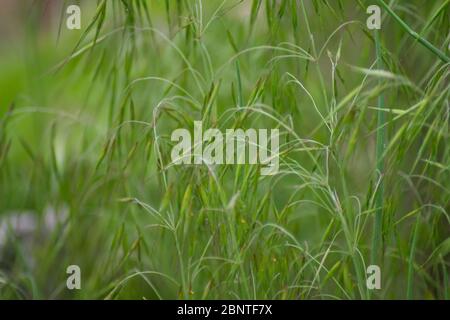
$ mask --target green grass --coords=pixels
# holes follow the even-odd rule
[[[0,250],[0,298],[41,299],[55,298],[86,299],[449,299],[450,252],[449,37],[449,1],[378,1],[383,15],[381,31],[366,29],[368,1],[199,1],[106,0],[81,2],[83,30],[66,30],[64,8],[58,6],[53,22],[45,26],[39,21],[43,8],[34,4],[31,16],[16,17],[17,31],[1,35],[9,45],[0,45],[0,223],[13,213],[31,212],[39,220],[39,229],[26,238],[10,235],[8,244]],[[203,120],[204,126],[220,128],[278,128],[280,132],[280,170],[276,176],[261,176],[258,165],[171,165],[171,131],[179,127],[192,130],[194,120]],[[78,264],[82,271],[82,290],[66,289],[66,266]],[[372,263],[382,267],[381,290],[366,289],[366,267]],[[42,231],[48,209],[68,216],[50,232]]]

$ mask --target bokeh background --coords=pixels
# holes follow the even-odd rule
[[[383,7],[379,34],[380,52],[376,53],[375,32],[366,27],[366,7],[379,1],[322,1],[268,0],[240,1],[148,0],[64,1],[0,0],[0,297],[4,299],[169,299],[449,299],[450,227],[449,65],[413,38]],[[194,120],[201,120],[211,128],[279,128],[281,132],[280,171],[276,176],[261,176],[257,165],[171,166],[171,131],[180,127],[192,130]],[[449,1],[397,1],[384,1],[414,31],[449,56]],[[66,267],[78,264],[82,273],[81,290],[66,289]],[[381,267],[381,290],[366,288],[366,268],[372,263]],[[66,7],[77,3],[81,9],[81,30],[68,30]],[[377,213],[381,217],[379,229],[373,224]]]

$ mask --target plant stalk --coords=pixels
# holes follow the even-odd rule
[[[382,224],[383,208],[384,178],[383,176],[384,172],[384,162],[382,158],[385,148],[385,113],[382,109],[384,108],[384,96],[382,92],[379,93],[377,104],[378,109],[377,114],[377,126],[378,128],[376,136],[376,170],[380,177],[380,181],[376,191],[375,202],[375,217],[373,233],[372,250],[372,254],[371,258],[372,264],[377,264],[376,262],[379,257],[379,252],[382,236]],[[382,71],[383,65],[379,30],[375,30],[375,39],[377,63],[377,68]],[[382,80],[380,79],[378,84],[382,85]]]
[[[378,1],[381,5],[397,22],[403,29],[413,37],[420,43],[429,50],[439,57],[443,62],[448,63],[450,62],[450,58],[443,52],[434,46],[428,41],[413,30],[382,0],[378,0]]]

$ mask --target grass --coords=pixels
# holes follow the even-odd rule
[[[0,250],[0,297],[4,299],[179,299],[449,299],[450,189],[448,18],[449,1],[378,1],[383,15],[381,31],[366,29],[368,1],[202,1],[81,1],[82,30],[65,30],[64,8],[60,3],[51,23],[44,26],[40,18],[45,8],[36,3],[26,11],[34,14],[16,17],[17,30],[0,35],[9,45],[0,47],[0,222],[26,212],[36,217],[37,225],[29,235],[11,232]],[[192,130],[195,119],[224,132],[228,128],[278,128],[280,132],[280,170],[275,176],[261,176],[259,165],[173,165],[170,158],[172,129],[181,128]],[[82,290],[66,289],[66,266],[78,264],[82,271]],[[370,290],[366,286],[366,269],[371,263],[381,266],[381,290]],[[61,217],[53,228],[46,227],[48,211]]]
[[[375,190],[375,203],[376,209],[374,223],[372,250],[372,257],[371,261],[375,264],[380,259],[379,250],[382,237],[383,200],[384,194],[384,163],[383,154],[386,146],[385,143],[385,111],[383,110],[384,106],[384,95],[381,91],[378,95],[377,104],[378,111],[377,112],[377,126],[378,128],[376,138],[376,170],[379,181],[377,190]],[[382,53],[380,38],[380,32],[375,30],[375,43],[376,49],[377,67],[379,70],[383,70]],[[379,85],[382,85],[382,79],[379,80]]]

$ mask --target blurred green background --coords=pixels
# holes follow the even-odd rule
[[[375,46],[375,31],[366,27],[366,7],[379,1],[311,1],[307,0],[201,1],[186,0],[26,1],[1,0],[0,8],[0,297],[26,299],[180,298],[211,299],[449,299],[450,227],[449,66],[416,40],[383,8],[378,61]],[[212,128],[280,128],[280,172],[275,176],[261,176],[257,165],[170,166],[171,131],[180,127],[192,130],[194,120],[202,120]],[[385,1],[407,25],[449,56],[449,1],[398,1]],[[366,288],[366,267],[372,263],[381,266],[382,284],[378,291]],[[79,264],[83,280],[81,290],[66,289],[66,267]],[[81,9],[81,30],[68,30],[66,7],[77,3]],[[375,150],[382,133],[386,137],[379,154]],[[381,215],[381,228],[374,228],[375,214]],[[381,173],[376,170],[377,162],[383,164]],[[379,95],[386,101],[380,110]],[[380,235],[374,246],[374,232]]]

